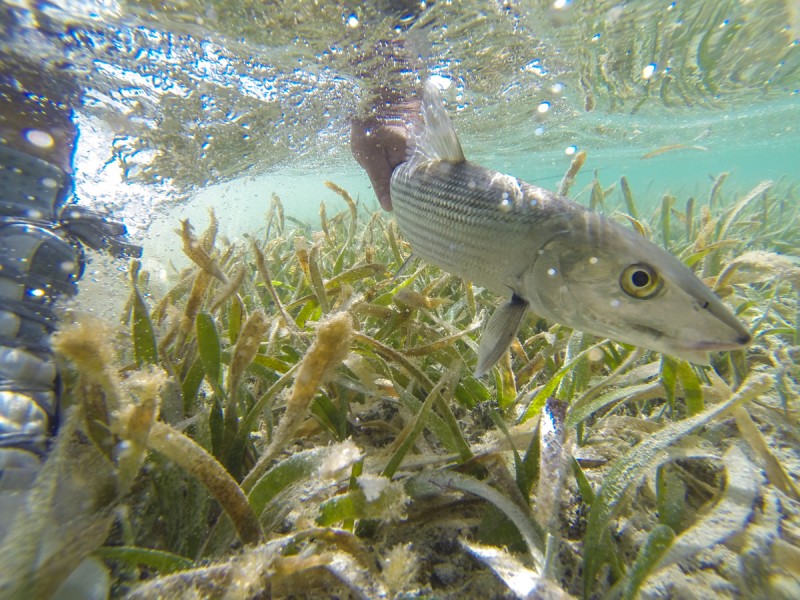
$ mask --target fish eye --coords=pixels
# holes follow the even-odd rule
[[[628,266],[624,269],[620,278],[620,284],[623,291],[631,297],[639,299],[648,299],[653,297],[658,294],[662,287],[662,281],[658,274],[653,268],[646,264],[639,263]]]

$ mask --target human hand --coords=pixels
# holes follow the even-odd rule
[[[411,122],[418,114],[419,102],[415,99],[390,102],[379,96],[376,107],[370,116],[354,118],[351,124],[351,150],[355,159],[365,170],[369,178],[383,210],[392,211],[390,188],[391,176],[394,168],[407,159]]]

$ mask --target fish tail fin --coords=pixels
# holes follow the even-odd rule
[[[412,134],[412,142],[409,154],[409,160],[438,160],[452,162],[464,162],[465,158],[455,130],[445,108],[437,86],[433,81],[429,80],[425,84],[425,88],[422,103],[422,122],[415,124]]]

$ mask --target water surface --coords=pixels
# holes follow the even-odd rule
[[[179,217],[189,215],[201,225],[209,205],[223,218],[223,232],[233,237],[260,227],[272,192],[279,194],[290,212],[304,220],[315,220],[320,200],[337,201],[320,183],[328,178],[346,186],[370,211],[377,207],[367,179],[349,154],[350,117],[368,109],[375,88],[389,86],[408,92],[433,75],[447,87],[445,96],[469,158],[548,187],[556,187],[575,150],[587,150],[588,160],[572,194],[584,202],[594,169],[605,186],[626,175],[640,203],[653,206],[667,192],[682,200],[707,193],[709,178],[730,171],[729,187],[744,192],[763,179],[795,178],[799,150],[800,12],[793,1],[633,2],[376,2],[372,3],[322,2],[89,2],[64,0],[34,9],[23,3],[7,3],[3,42],[10,50],[40,57],[58,77],[74,77],[83,89],[83,102],[75,109],[81,136],[76,158],[78,202],[114,211],[148,247],[146,257],[164,260],[179,243],[171,232]]]

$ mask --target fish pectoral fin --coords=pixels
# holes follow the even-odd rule
[[[477,366],[475,372],[476,377],[481,376],[491,369],[511,344],[519,329],[528,308],[528,302],[515,294],[510,300],[502,305],[493,313],[488,322],[479,345]]]

